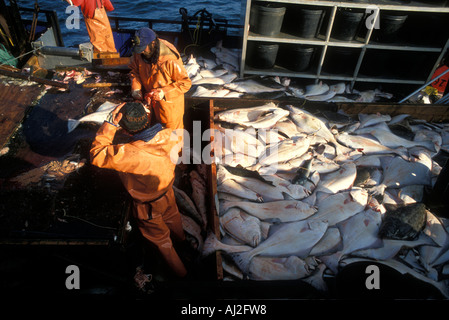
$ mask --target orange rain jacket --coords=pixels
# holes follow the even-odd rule
[[[184,95],[191,87],[192,83],[184,66],[180,54],[172,44],[165,40],[159,39],[160,43],[160,55],[157,63],[153,65],[146,63],[141,56],[141,54],[133,54],[130,65],[131,90],[136,90],[140,89],[144,95],[153,89],[160,88],[163,90],[165,96],[163,100],[157,102],[153,110],[156,120],[163,124],[168,128],[179,129],[183,129],[184,103]]]
[[[173,246],[170,236],[179,241],[183,241],[185,237],[181,219],[174,195],[173,186],[175,174],[174,170],[178,159],[178,153],[183,139],[171,129],[164,129],[157,133],[154,138],[147,142],[140,140],[122,144],[113,145],[113,140],[118,127],[105,122],[98,131],[90,151],[91,163],[97,167],[112,169],[117,171],[125,188],[134,200],[133,212],[142,235],[147,239],[157,248],[176,275],[183,277],[187,272]]]

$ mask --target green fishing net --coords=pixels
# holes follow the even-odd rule
[[[3,65],[9,65],[15,67],[17,67],[17,59],[9,53],[6,49],[3,44],[0,44],[0,64]]]

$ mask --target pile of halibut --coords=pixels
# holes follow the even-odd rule
[[[214,141],[215,162],[217,166],[218,211],[221,235],[220,239],[212,232],[208,233],[202,247],[202,255],[206,256],[218,250],[223,253],[223,268],[230,279],[275,280],[301,279],[320,290],[328,290],[323,276],[336,275],[342,267],[357,261],[376,261],[435,286],[445,297],[449,297],[449,285],[447,281],[449,254],[449,223],[443,218],[435,216],[422,204],[424,192],[432,188],[442,168],[433,158],[441,151],[449,149],[449,124],[429,123],[405,115],[359,114],[358,119],[339,113],[323,113],[317,115],[292,105],[281,107],[271,102],[258,107],[223,110],[215,116]],[[398,209],[407,208],[397,215]]]

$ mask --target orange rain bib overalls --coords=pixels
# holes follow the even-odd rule
[[[153,65],[146,63],[141,56],[141,54],[132,54],[130,66],[131,91],[139,89],[145,94],[153,89],[160,88],[164,91],[164,99],[156,102],[153,108],[155,119],[166,127],[176,129],[183,129],[184,103],[184,94],[190,89],[192,84],[179,53],[175,47],[165,40],[159,39],[160,43],[160,54],[157,63]]]
[[[113,169],[117,171],[124,186],[133,199],[133,213],[140,231],[144,237],[159,250],[167,264],[177,276],[181,277],[185,276],[187,272],[183,263],[174,248],[171,237],[182,242],[185,238],[181,218],[174,195],[173,186],[175,175],[174,171],[182,138],[170,129],[162,129],[154,138],[147,142],[139,140],[123,144],[112,145],[117,127],[105,122],[98,131],[90,151],[91,163],[101,168]]]
[[[108,52],[113,53],[117,52],[110,23],[106,11],[113,11],[114,8],[109,0],[72,0],[72,3],[76,6],[81,6],[87,30],[95,52]]]

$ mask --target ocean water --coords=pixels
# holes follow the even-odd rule
[[[229,24],[243,25],[245,12],[246,0],[185,0],[181,1],[177,0],[163,0],[159,1],[147,0],[137,0],[133,1],[125,0],[110,0],[116,9],[108,14],[110,16],[115,16],[135,18],[160,19],[177,20],[181,21],[181,15],[178,10],[182,7],[186,9],[189,16],[194,15],[198,10],[205,9],[211,14],[213,18],[220,18],[227,19]],[[80,29],[68,29],[65,22],[72,12],[66,13],[67,2],[63,0],[38,0],[39,7],[43,10],[53,10],[57,13],[61,31],[65,46],[75,46],[81,43],[89,41],[85,24],[82,17],[79,25]],[[19,7],[34,8],[35,0],[17,0]],[[139,23],[129,24],[120,24],[120,28],[129,28],[136,29],[148,25]],[[173,26],[163,25],[158,25],[153,28],[164,30],[172,30]],[[32,13],[22,13],[22,17],[32,19]],[[8,0],[5,2],[9,4]]]

